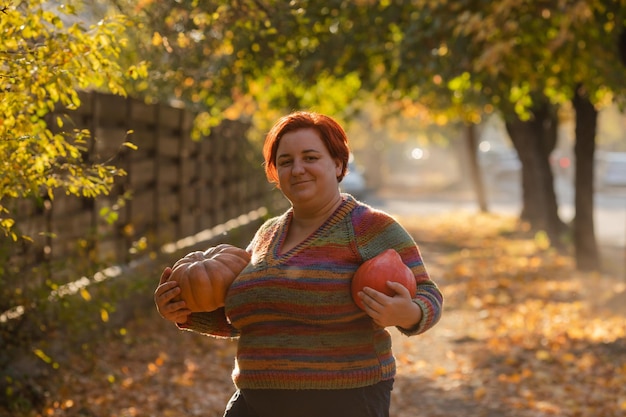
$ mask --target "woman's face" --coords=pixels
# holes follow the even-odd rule
[[[342,170],[341,162],[332,158],[324,143],[315,129],[307,128],[286,133],[281,137],[276,154],[276,164],[279,181],[279,187],[286,197],[294,206],[311,202],[325,203],[330,199],[335,198],[339,193],[337,177],[341,174]]]

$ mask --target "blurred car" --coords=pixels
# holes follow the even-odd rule
[[[497,148],[481,148],[478,155],[479,163],[483,169],[483,173],[486,177],[486,181],[495,186],[509,186],[511,182],[516,183],[520,183],[522,165],[515,149],[506,147],[501,147]]]
[[[598,185],[608,187],[622,187],[626,186],[626,152],[597,152],[596,157],[597,170],[596,172]]]
[[[555,177],[560,177],[569,179],[573,181],[574,173],[574,166],[572,160],[571,152],[557,148],[551,153],[549,161],[552,168],[553,173]]]
[[[342,180],[340,184],[340,188],[342,192],[348,193],[358,199],[364,198],[368,191],[367,183],[364,176],[363,172],[357,167],[353,161],[348,162],[348,172]]]

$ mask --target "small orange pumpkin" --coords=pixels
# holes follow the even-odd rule
[[[358,292],[362,290],[365,286],[372,288],[389,296],[394,296],[395,292],[387,286],[386,281],[399,282],[409,290],[411,297],[415,296],[417,289],[415,278],[411,270],[402,260],[399,254],[393,249],[387,249],[376,256],[366,261],[358,268],[353,277],[351,284],[351,290],[352,296],[356,304],[362,309],[364,309],[364,304],[358,296]]]
[[[243,249],[228,244],[220,244],[205,251],[195,251],[188,254],[175,263],[169,279],[177,281],[181,289],[180,299],[184,300],[187,306],[192,312],[213,311],[223,306],[227,291],[233,281],[237,277],[250,261],[250,254]]]

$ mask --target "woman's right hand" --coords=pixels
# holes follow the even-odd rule
[[[154,293],[154,299],[157,310],[162,317],[172,322],[179,324],[183,324],[187,321],[191,311],[186,306],[185,300],[175,301],[175,299],[181,292],[180,287],[176,281],[168,281],[169,278],[172,272],[172,268],[166,266],[160,278],[159,284]]]

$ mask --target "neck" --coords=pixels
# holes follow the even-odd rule
[[[324,221],[338,208],[342,201],[342,195],[338,194],[324,204],[314,207],[301,207],[293,206],[293,215],[292,222],[299,227],[305,228],[308,226],[317,227],[320,223]]]

